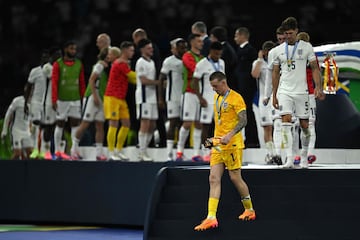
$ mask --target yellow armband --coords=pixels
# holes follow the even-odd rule
[[[136,85],[136,73],[134,71],[130,71],[127,75],[128,81],[130,83]]]

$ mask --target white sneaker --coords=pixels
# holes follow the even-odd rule
[[[129,161],[129,157],[128,157],[124,154],[122,152],[118,152],[117,155],[120,159],[120,160],[125,161]]]
[[[299,164],[299,168],[308,168],[309,166],[308,160],[307,157],[307,151],[305,151],[303,150],[301,154],[301,159]]]
[[[141,161],[153,161],[153,160],[149,155],[148,157],[147,153],[139,153],[138,160]]]
[[[268,164],[273,164],[272,161],[272,156],[270,154],[266,154],[265,159],[265,163]]]
[[[116,154],[111,154],[109,158],[110,161],[119,161],[122,159]]]
[[[285,168],[294,168],[294,163],[292,157],[286,157],[286,161],[285,164],[284,164],[280,167]]]

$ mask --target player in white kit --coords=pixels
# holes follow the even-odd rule
[[[49,53],[50,57],[48,62],[43,66],[43,71],[46,77],[46,88],[43,101],[43,116],[41,125],[42,131],[40,155],[44,154],[44,158],[49,160],[53,158],[51,151],[51,141],[53,137],[56,119],[56,112],[53,108],[52,103],[52,80],[51,82],[53,64],[57,59],[61,57],[61,51],[60,47],[55,46],[49,49]]]
[[[160,83],[160,81],[156,79],[156,71],[155,64],[151,57],[153,54],[153,49],[151,41],[148,39],[141,39],[138,44],[142,55],[137,61],[135,66],[136,78],[136,82],[137,80],[135,95],[137,111],[137,117],[140,121],[140,127],[138,136],[139,146],[140,150],[138,158],[141,161],[153,161],[153,159],[148,155],[147,151],[148,145],[152,138],[155,127],[156,121],[158,118],[157,91],[157,87]]]
[[[28,159],[33,149],[33,142],[31,137],[30,128],[30,121],[28,115],[28,104],[26,107],[25,105],[30,94],[30,90],[27,84],[24,89],[24,95],[22,96],[15,97],[12,101],[6,112],[3,127],[1,134],[1,138],[4,139],[8,133],[8,130],[10,130],[12,146],[13,152],[12,159]]]
[[[269,75],[271,73],[268,68],[268,54],[271,49],[275,47],[275,43],[271,41],[267,41],[263,43],[262,48],[258,53],[258,59],[253,62],[251,75],[257,79],[257,84],[259,95],[259,108],[260,124],[264,130],[264,140],[267,153],[265,157],[265,162],[269,164],[274,163],[275,157],[273,138],[273,129],[272,108],[270,103],[269,105],[269,91],[266,91],[265,86],[269,87],[270,83],[266,85],[266,81],[270,82]]]
[[[293,139],[291,131],[292,125],[292,114],[299,118],[301,130],[301,139],[302,145],[306,147],[309,143],[310,133],[308,128],[309,124],[309,99],[307,82],[306,77],[306,67],[308,61],[311,67],[313,78],[315,82],[315,97],[323,97],[322,88],[320,81],[320,73],[313,48],[311,44],[301,40],[297,42],[296,35],[298,32],[297,21],[294,17],[290,17],[281,22],[287,41],[273,49],[274,58],[273,63],[272,79],[273,85],[273,104],[275,108],[279,109],[282,120],[283,142],[286,153],[287,160],[284,167],[289,168],[294,167],[292,149]],[[302,151],[301,158],[300,167],[306,168],[308,165],[306,151]],[[281,69],[281,77],[280,74],[280,67]]]
[[[47,79],[45,70],[44,66],[48,61],[50,56],[48,50],[44,50],[41,55],[41,61],[40,65],[35,67],[31,69],[28,79],[29,88],[32,89],[32,93],[31,100],[29,99],[30,103],[30,107],[29,111],[30,111],[29,117],[32,124],[33,142],[34,142],[33,151],[29,157],[35,159],[40,158],[44,158],[44,154],[40,150],[39,142],[40,138],[40,132],[41,124],[44,118],[44,100],[46,92],[47,84]]]
[[[183,75],[183,67],[182,58],[183,54],[187,51],[187,43],[184,39],[180,38],[176,38],[170,42],[171,48],[173,55],[166,58],[163,62],[159,78],[161,82],[159,93],[159,106],[164,105],[162,93],[161,89],[163,89],[166,81],[166,86],[165,97],[167,113],[167,118],[169,121],[169,127],[167,131],[167,161],[174,160],[173,148],[174,144],[175,131],[180,125],[180,121],[181,99],[183,84],[182,73]]]

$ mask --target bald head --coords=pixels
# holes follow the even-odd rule
[[[96,41],[96,45],[99,49],[100,50],[104,48],[106,48],[110,47],[111,43],[111,40],[109,35],[105,33],[100,33],[102,34],[99,34]]]
[[[137,45],[139,41],[143,39],[147,39],[147,34],[145,30],[141,28],[139,28],[135,30],[132,34],[133,42]]]

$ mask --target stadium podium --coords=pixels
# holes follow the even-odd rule
[[[223,187],[218,212],[219,227],[198,233],[192,229],[207,215],[208,183],[209,168],[202,166],[194,167],[164,167],[159,172],[149,202],[145,221],[144,240],[193,240],[217,239],[226,240],[289,239],[317,240],[322,239],[330,240],[347,239],[358,239],[360,222],[358,217],[360,213],[360,169],[297,169],[293,170],[273,169],[243,169],[243,177],[248,183],[253,201],[257,214],[257,220],[250,222],[243,222],[238,220],[238,216],[243,210],[239,197],[226,172],[222,180]]]

